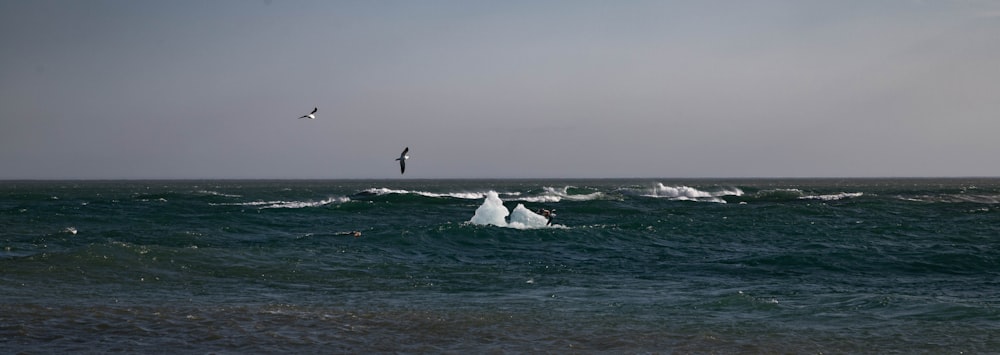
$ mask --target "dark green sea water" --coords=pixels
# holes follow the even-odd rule
[[[571,353],[992,353],[1000,347],[1000,179],[647,180],[189,181],[0,181],[0,353],[118,352],[137,353],[360,353],[383,352],[424,353],[540,352]],[[556,209],[552,227],[528,210]],[[361,237],[342,234],[357,230]]]

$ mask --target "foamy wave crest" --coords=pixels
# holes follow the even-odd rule
[[[739,188],[727,188],[716,191],[706,191],[691,187],[685,186],[667,186],[660,183],[650,189],[638,193],[642,196],[658,198],[665,198],[673,200],[693,201],[704,202],[727,203],[722,197],[729,196],[741,196],[745,193]]]
[[[753,200],[762,201],[777,201],[800,200],[812,200],[833,201],[851,198],[855,198],[863,196],[864,192],[844,192],[833,194],[812,194],[799,189],[792,188],[788,189],[784,189],[762,190],[752,195]]]
[[[282,208],[298,208],[319,207],[332,204],[343,203],[351,201],[349,197],[332,197],[319,201],[258,201],[239,203],[233,203],[213,204],[211,205],[234,206],[246,206],[257,207],[261,209]]]
[[[1000,204],[1000,195],[978,194],[947,194],[935,196],[925,195],[909,197],[898,196],[898,198],[906,201],[932,203],[966,203],[989,204]]]
[[[440,198],[448,197],[448,198],[471,199],[480,199],[486,196],[484,193],[472,192],[435,193],[422,191],[399,190],[384,188],[372,188],[363,191],[361,194],[366,195],[374,195],[379,196],[393,194],[413,194],[427,197]]]
[[[864,193],[860,192],[850,193],[843,192],[845,193],[834,194],[820,195],[811,195],[799,197],[802,199],[808,199],[828,201],[833,201],[840,200],[848,198],[854,198],[858,197],[863,196]]]
[[[567,186],[560,189],[549,187],[543,187],[544,191],[541,195],[533,196],[518,197],[516,200],[521,201],[539,203],[552,203],[559,202],[563,200],[576,201],[588,201],[600,199],[606,196],[603,192],[595,192],[587,194],[571,194],[570,189],[575,188],[572,186]]]
[[[346,197],[333,197],[319,201],[280,201],[260,208],[296,208],[319,207],[332,204],[349,202],[351,200]]]
[[[476,210],[474,215],[469,222],[476,225],[491,225],[501,227],[520,229],[553,228],[554,227],[559,228],[565,226],[553,225],[547,225],[548,221],[545,217],[535,213],[528,209],[522,204],[518,204],[512,213],[505,207],[497,192],[493,191],[488,191],[486,195],[485,199],[482,205]],[[510,217],[508,222],[507,217]]]
[[[242,197],[241,195],[229,194],[214,191],[208,190],[200,190],[195,192],[200,195],[220,196],[221,197],[226,197],[235,198]]]

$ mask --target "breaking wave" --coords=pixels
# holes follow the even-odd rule
[[[228,194],[210,190],[201,190],[194,192],[199,195],[212,196],[226,197],[233,198],[237,198],[242,197],[241,195],[233,194]]]
[[[567,186],[562,188],[548,187],[543,187],[540,192],[537,191],[529,193],[515,192],[499,192],[491,191],[499,196],[503,196],[508,198],[513,201],[519,201],[537,203],[553,203],[565,200],[570,201],[588,201],[606,198],[607,196],[604,192],[596,191],[588,191],[571,186]],[[469,199],[474,200],[486,198],[489,192],[451,192],[439,193],[423,191],[418,191],[384,188],[371,188],[360,192],[356,195],[363,196],[409,195],[412,195],[435,198],[446,198]]]
[[[898,196],[897,198],[905,201],[929,203],[965,203],[988,204],[1000,204],[1000,195],[982,194],[944,194],[942,195],[925,195],[905,197],[903,196]]]
[[[732,187],[728,188],[722,188],[716,191],[707,191],[687,186],[667,186],[661,183],[657,183],[656,185],[645,189],[627,189],[623,191],[626,193],[645,197],[662,198],[673,200],[724,203],[728,202],[722,197],[733,196],[743,196],[744,192],[741,189]]]
[[[515,199],[521,201],[539,203],[552,203],[559,202],[563,200],[574,201],[588,201],[606,198],[606,194],[599,191],[588,193],[574,193],[577,188],[570,186],[560,188],[548,187],[543,187],[543,191],[540,195],[519,197]]]
[[[834,201],[851,198],[855,198],[863,196],[864,192],[844,192],[832,194],[813,194],[807,193],[802,190],[794,188],[776,189],[762,190],[752,194],[752,200],[759,201],[780,201],[803,200],[811,200]]]
[[[480,199],[485,197],[485,193],[473,192],[436,193],[431,192],[402,190],[383,188],[370,188],[372,189],[367,189],[359,193],[359,195],[376,196],[381,196],[393,194],[408,195],[416,195],[437,198],[443,198],[448,197],[448,198],[471,199]]]
[[[801,197],[801,199],[807,199],[829,201],[835,201],[850,198],[855,198],[860,197],[864,195],[864,193],[860,192],[847,193],[846,191],[841,193],[834,194],[814,195],[809,195]]]
[[[262,209],[291,208],[291,209],[298,208],[320,207],[328,205],[349,202],[352,200],[347,197],[332,197],[318,201],[258,201],[238,203],[232,203],[212,204],[210,205],[223,206],[244,206],[255,207]]]

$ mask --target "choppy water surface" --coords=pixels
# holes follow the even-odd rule
[[[872,352],[983,353],[1000,348],[1000,179],[762,180],[663,180],[184,181],[0,182],[0,345],[12,352],[120,351],[133,352],[456,352],[469,351],[626,352]],[[535,212],[543,208],[557,212],[551,226]]]

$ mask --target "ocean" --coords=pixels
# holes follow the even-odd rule
[[[738,179],[207,181],[0,181],[0,353],[580,353],[998,353],[1000,345],[1000,179]],[[542,209],[555,210],[551,224],[536,212]]]

